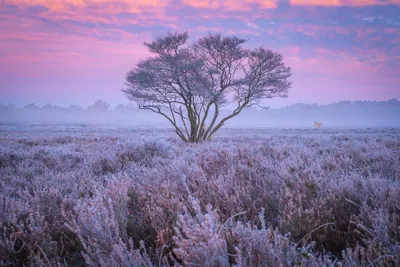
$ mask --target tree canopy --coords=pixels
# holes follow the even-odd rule
[[[287,97],[291,83],[289,79],[292,69],[284,64],[282,54],[263,47],[252,49],[243,48],[247,40],[233,36],[224,36],[220,34],[213,34],[200,38],[194,43],[188,43],[189,36],[187,32],[182,33],[170,33],[165,36],[156,38],[153,42],[144,44],[154,56],[140,61],[126,76],[126,88],[121,90],[129,99],[137,103],[139,108],[150,110],[163,116],[170,122],[178,136],[185,142],[197,142],[210,140],[215,133],[229,120],[238,115],[244,108],[256,105],[260,105],[262,100],[277,97]],[[236,105],[231,114],[219,119],[219,113],[221,108],[232,104]]]

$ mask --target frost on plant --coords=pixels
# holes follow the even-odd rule
[[[400,132],[396,129],[334,129],[322,128],[318,130],[246,130],[224,129],[209,142],[197,144],[182,143],[170,130],[134,129],[110,129],[99,127],[26,127],[9,126],[1,128],[0,153],[0,266],[352,266],[400,266]]]

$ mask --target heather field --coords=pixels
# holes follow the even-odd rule
[[[220,131],[212,141],[200,144],[184,144],[168,129],[146,128],[141,129],[85,126],[0,126],[0,266],[400,266],[400,129],[384,128],[354,129],[225,129]]]

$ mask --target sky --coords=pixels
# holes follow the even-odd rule
[[[114,1],[98,0],[0,0],[0,102],[15,104],[19,106],[34,102],[40,105],[50,103],[65,106],[76,104],[86,107],[100,98],[112,105],[130,103],[119,90],[124,87],[125,75],[140,60],[151,55],[142,43],[171,32],[188,31],[192,41],[211,32],[218,32],[248,39],[247,48],[263,46],[282,53],[285,63],[292,68],[292,86],[287,99],[272,99],[267,102],[272,108],[298,103],[312,103],[325,104],[345,100],[370,100],[383,101],[393,98],[400,99],[400,0],[230,0],[118,0]]]

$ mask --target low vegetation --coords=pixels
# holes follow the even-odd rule
[[[398,129],[338,130],[323,128],[319,130],[223,130],[211,141],[199,144],[187,144],[174,137],[174,131],[145,129],[141,130],[82,127],[1,127],[0,148],[0,266],[400,266],[400,133]]]

